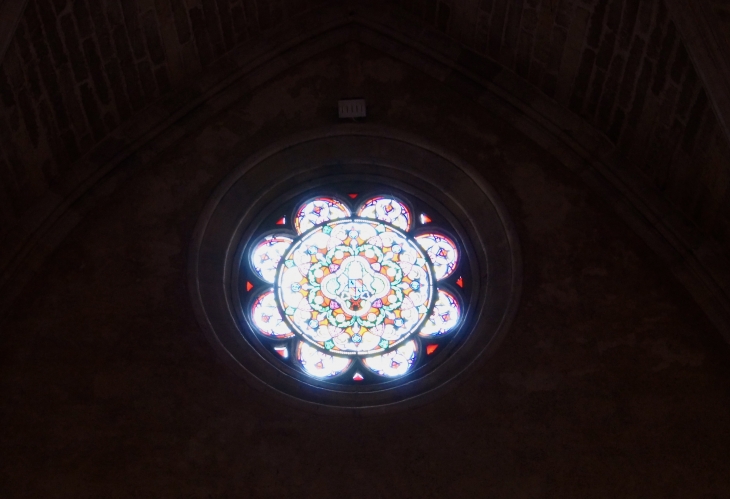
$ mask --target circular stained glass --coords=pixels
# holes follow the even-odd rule
[[[414,341],[409,341],[402,346],[383,355],[363,359],[366,366],[380,375],[388,377],[398,377],[402,376],[408,372],[417,360],[417,343]]]
[[[260,237],[250,252],[249,272],[263,282],[261,288],[248,281],[247,290],[257,295],[249,310],[249,319],[258,333],[264,338],[278,340],[293,338],[294,344],[273,343],[272,347],[283,362],[294,361],[304,373],[315,378],[348,379],[356,383],[404,376],[439,348],[437,342],[422,346],[421,341],[438,340],[454,332],[459,324],[462,310],[457,294],[440,289],[459,267],[458,249],[454,241],[443,233],[430,217],[420,217],[421,227],[418,232],[413,228],[411,209],[393,196],[371,196],[361,200],[351,193],[348,198],[316,197],[300,205],[293,217],[294,238],[281,233],[287,229],[286,216],[276,217],[278,227]],[[459,278],[450,284],[463,287],[463,278]],[[287,354],[295,351],[293,360]]]

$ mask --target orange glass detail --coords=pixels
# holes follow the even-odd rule
[[[353,375],[353,380],[358,382],[364,380],[364,377],[359,373],[355,373],[354,377]]]
[[[462,288],[464,287],[463,277],[459,277],[459,279],[457,281],[457,285]]]
[[[429,356],[430,355],[436,351],[438,347],[438,345],[434,344],[426,346],[426,351]]]
[[[247,282],[246,286],[246,290],[249,291],[251,291],[252,290],[254,286],[251,282]]]
[[[421,214],[420,216],[420,220],[422,224],[426,224],[432,222],[432,219],[428,216],[425,214]]]
[[[358,194],[356,193],[351,193],[347,195],[352,199],[356,199],[358,196]]]
[[[286,217],[282,217],[278,222],[277,220],[277,225],[285,225],[286,223]]]

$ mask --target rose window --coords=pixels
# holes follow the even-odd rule
[[[470,165],[423,139],[388,129],[357,126],[334,127],[291,137],[259,151],[231,170],[212,193],[196,224],[189,255],[189,288],[196,319],[223,363],[253,387],[283,402],[320,413],[376,414],[424,403],[476,372],[489,376],[491,371],[482,369],[506,333],[517,309],[522,277],[519,244],[506,207],[480,172],[486,165]]]
[[[298,207],[291,223],[283,216],[255,239],[241,268],[250,302],[244,306],[244,315],[259,338],[282,362],[293,365],[309,376],[351,383],[367,384],[403,376],[438,355],[440,345],[458,330],[462,316],[461,297],[463,279],[460,275],[460,249],[455,240],[426,213],[414,218],[412,209],[403,201],[392,196],[371,196],[362,202],[356,194],[341,197],[317,197]]]

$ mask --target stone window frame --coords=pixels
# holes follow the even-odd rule
[[[508,329],[518,306],[522,276],[521,256],[515,230],[499,197],[474,168],[445,151],[435,148],[420,138],[391,129],[366,126],[337,126],[296,136],[273,145],[244,161],[230,173],[213,194],[198,221],[191,245],[189,260],[189,283],[193,307],[200,324],[214,348],[230,368],[252,386],[285,402],[316,412],[380,413],[424,403],[465,378],[476,366],[491,355]],[[395,187],[408,195],[427,197],[428,202],[440,206],[469,249],[470,273],[463,277],[473,286],[464,307],[468,312],[461,327],[459,341],[449,343],[450,350],[417,374],[370,386],[338,385],[283,369],[260,351],[243,328],[234,291],[235,277],[241,257],[241,241],[248,237],[267,207],[298,198],[314,188],[338,181],[352,181],[358,179]]]

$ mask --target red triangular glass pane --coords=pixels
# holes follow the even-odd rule
[[[426,346],[426,351],[429,356],[430,355],[436,351],[438,347],[438,345],[434,344]]]
[[[356,199],[358,196],[358,194],[356,193],[351,193],[347,195],[352,199]]]
[[[422,224],[426,224],[432,222],[432,219],[428,216],[425,214],[421,214],[420,216],[420,220]]]
[[[284,358],[288,358],[288,348],[286,347],[274,347],[275,351],[282,357]]]
[[[281,219],[277,221],[277,225],[285,225],[286,223],[286,217],[282,217]]]
[[[252,290],[254,286],[251,282],[247,282],[246,286],[246,290],[249,291],[251,291]]]
[[[364,380],[364,377],[359,373],[355,373],[354,377],[353,375],[353,380],[358,382]]]
[[[463,277],[459,277],[459,279],[457,281],[457,285],[462,288],[464,287]]]

